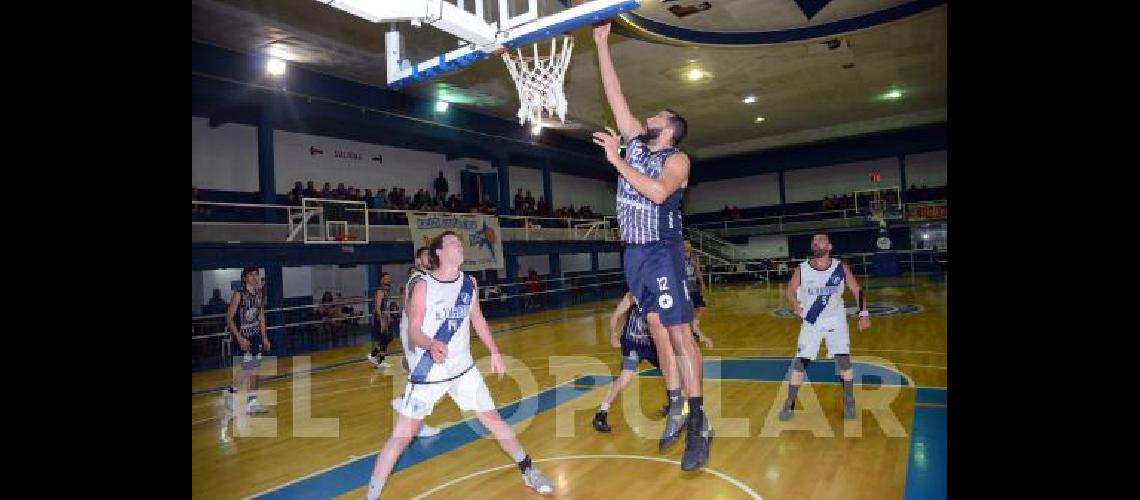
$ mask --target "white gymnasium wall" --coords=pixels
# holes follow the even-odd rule
[[[202,189],[227,190],[253,192],[258,191],[258,165],[256,137],[256,127],[238,124],[227,124],[211,129],[206,118],[192,117],[192,185]]]
[[[449,193],[460,194],[460,173],[463,163],[446,161],[444,155],[403,149],[340,139],[296,133],[278,130],[274,132],[274,153],[276,189],[278,193],[287,193],[299,179],[304,185],[311,179],[319,190],[328,181],[335,188],[339,182],[364,190],[390,189],[394,186],[405,188],[410,196],[420,188],[432,190],[435,179],[441,170],[448,182]],[[320,150],[322,154],[311,154],[312,148]],[[379,155],[383,162],[372,160]]]
[[[542,171],[540,170],[522,167],[511,166],[509,170],[510,178],[510,197],[509,202],[514,209],[514,197],[520,188],[525,196],[528,189],[536,202],[544,195],[542,180]]]
[[[563,206],[568,207],[573,204],[576,210],[585,205],[589,205],[595,214],[615,215],[616,180],[608,181],[571,176],[554,172],[551,176],[553,203],[551,207],[555,210]],[[539,189],[541,192],[541,177],[540,179]]]
[[[312,284],[311,288],[314,298],[314,302],[319,303],[325,291],[330,291],[336,297],[337,292],[341,293],[343,297],[359,297],[367,294],[367,266],[360,265],[349,268],[341,268],[335,265],[322,265],[320,266],[312,266],[311,270]]]
[[[308,266],[303,266],[299,267],[282,267],[283,291],[283,297],[287,298],[300,297],[313,297],[313,289],[312,268]]]
[[[550,274],[549,263],[549,255],[522,255],[517,257],[518,261],[518,279],[525,279],[532,268],[541,276],[546,276]]]
[[[911,184],[920,187],[925,184],[929,188],[946,186],[947,170],[947,151],[939,151],[905,156],[905,163],[908,188]]]
[[[889,157],[879,159],[800,170],[789,170],[784,173],[786,201],[792,203],[807,201],[821,200],[828,195],[840,195],[872,187],[869,177],[870,172],[880,173],[882,181],[878,184],[883,187],[900,185],[898,157]]]
[[[707,182],[697,184],[687,191],[685,197],[685,211],[689,213],[719,212],[723,210],[726,205],[734,205],[740,208],[773,205],[779,205],[779,194],[778,173],[768,174]]]
[[[604,253],[599,253],[599,270],[620,269],[621,267],[620,252],[606,252]]]
[[[231,282],[237,281],[241,281],[241,268],[231,268],[229,269],[219,269],[202,271],[202,298],[203,304],[207,303],[212,296],[213,290],[217,289],[221,290],[223,297],[228,303],[232,297]],[[263,279],[265,276],[265,272],[264,268],[258,268]]]
[[[577,253],[575,254],[560,254],[560,264],[563,273],[591,271],[591,253]]]
[[[765,259],[782,257],[784,258],[789,257],[787,235],[764,235],[750,237],[747,244],[743,249],[750,258]]]
[[[203,281],[202,272],[198,271],[192,271],[192,315],[196,316],[201,314],[201,307],[207,299],[206,295],[203,291]]]

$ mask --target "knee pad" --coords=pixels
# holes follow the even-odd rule
[[[797,357],[794,361],[792,367],[794,371],[805,372],[811,361],[810,359]]]
[[[849,354],[839,354],[835,356],[835,357],[838,368],[842,371],[849,370],[852,368],[852,365]]]

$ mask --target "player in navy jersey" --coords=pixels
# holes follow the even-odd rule
[[[594,142],[604,149],[607,159],[620,174],[616,196],[619,230],[625,245],[623,262],[627,285],[640,307],[657,347],[670,405],[659,450],[664,451],[678,439],[683,427],[688,431],[681,466],[682,470],[693,470],[707,463],[712,430],[703,411],[703,360],[692,334],[693,307],[686,280],[682,244],[682,221],[680,205],[689,178],[690,162],[686,154],[676,149],[687,133],[687,123],[675,110],[662,110],[641,122],[630,112],[608,49],[609,22],[594,28],[600,70],[606,97],[621,135],[609,129],[594,134]],[[683,412],[682,389],[688,400],[690,410],[687,421]],[[624,137],[627,148],[624,159],[619,152],[619,142]],[[672,353],[663,353],[665,344],[671,345]]]
[[[235,291],[227,309],[226,318],[227,329],[234,338],[236,347],[234,355],[240,359],[240,370],[235,374],[233,384],[225,390],[224,399],[225,412],[221,421],[221,441],[230,442],[227,431],[235,412],[234,398],[238,388],[243,388],[247,392],[245,412],[249,414],[262,414],[268,411],[257,403],[256,393],[257,385],[257,372],[263,354],[269,354],[270,344],[267,336],[264,310],[265,300],[260,283],[259,269],[255,267],[247,267],[242,270],[241,277],[244,286],[239,290]]]
[[[391,365],[384,361],[387,347],[395,335],[396,323],[392,318],[393,312],[399,308],[394,295],[391,291],[391,275],[386,272],[381,272],[380,287],[376,290],[374,300],[374,317],[372,338],[375,346],[366,358],[379,368],[389,368]]]
[[[632,295],[627,292],[617,306],[610,319],[611,343],[614,347],[620,348],[622,357],[621,372],[618,378],[611,382],[610,388],[593,421],[594,428],[600,432],[610,432],[611,428],[607,421],[608,411],[613,402],[634,376],[635,371],[642,360],[647,361],[655,367],[660,368],[657,352],[644,317],[640,313]],[[619,330],[618,326],[624,316],[626,316],[625,327]]]

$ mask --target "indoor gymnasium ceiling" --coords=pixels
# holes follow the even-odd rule
[[[946,122],[946,1],[933,0],[643,0],[643,6],[621,22],[611,37],[612,52],[625,93],[639,118],[665,107],[676,109],[688,119],[691,130],[684,149],[696,158],[707,158],[923,125]],[[192,0],[192,39],[247,53],[270,53],[317,71],[381,87],[386,85],[383,27],[312,0]],[[493,57],[460,72],[403,90],[423,97],[442,98],[471,110],[513,120],[518,108],[517,92],[503,63]],[[568,125],[561,132],[584,138],[610,120],[599,80],[594,44],[588,27],[575,30],[576,44],[565,84],[569,106]],[[454,40],[426,25],[414,34],[419,37],[405,48],[418,60],[453,47]],[[562,9],[557,0],[542,0],[547,7]],[[755,96],[755,103],[743,103],[746,96]]]

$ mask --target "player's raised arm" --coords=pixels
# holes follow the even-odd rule
[[[618,129],[627,140],[644,133],[645,129],[641,122],[632,114],[622,91],[620,82],[612,61],[608,45],[608,38],[610,31],[611,23],[607,22],[601,26],[595,27],[593,31],[598,53],[599,67],[606,98],[615,118]]]

